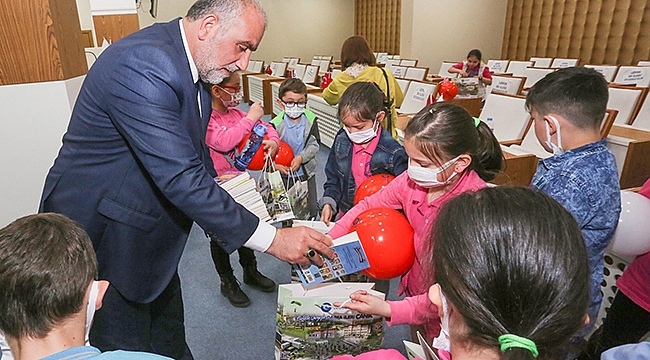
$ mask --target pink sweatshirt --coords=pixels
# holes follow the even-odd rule
[[[427,267],[431,246],[428,242],[432,224],[442,204],[457,195],[469,191],[476,191],[487,186],[474,170],[463,174],[457,183],[447,193],[427,204],[427,190],[415,184],[408,176],[407,171],[401,174],[384,188],[377,193],[363,200],[337,221],[334,227],[328,234],[335,238],[339,237],[348,233],[353,221],[359,214],[368,209],[383,207],[403,210],[414,231],[415,260],[410,270],[402,277],[398,290],[399,295],[406,294],[407,298],[400,301],[389,301],[392,314],[391,319],[387,319],[388,325],[403,324],[426,325],[428,339],[437,336],[440,326],[436,309],[428,299],[428,287],[427,276],[424,272]]]
[[[213,162],[215,171],[220,175],[230,172],[240,172],[233,164],[236,148],[244,137],[252,131],[255,121],[246,117],[246,113],[236,108],[229,108],[227,113],[222,113],[213,108],[206,135],[206,143],[210,150],[210,155]],[[268,139],[275,141],[279,146],[280,140],[276,130],[270,124],[266,124]]]

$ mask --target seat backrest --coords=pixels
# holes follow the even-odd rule
[[[609,86],[609,97],[607,105],[608,109],[618,110],[618,114],[615,121],[616,124],[629,124],[636,116],[639,111],[641,103],[644,99],[647,92],[647,88],[643,88],[627,86],[619,86],[611,84]]]
[[[411,81],[412,80],[404,79],[398,79],[400,78],[396,79],[396,80],[399,85],[401,89],[403,94],[405,94]]]
[[[287,65],[287,63],[281,62],[272,62],[271,64],[272,76],[280,77],[284,77]]]
[[[523,96],[492,93],[487,96],[479,118],[485,121],[489,118],[493,118],[494,133],[495,137],[501,142],[517,141],[523,138],[530,119],[530,115],[525,107],[525,102],[526,98]]]
[[[491,92],[506,94],[517,95],[521,94],[525,83],[526,79],[525,77],[512,76],[505,76],[493,75],[492,78]]]
[[[407,67],[403,66],[395,65],[393,66],[388,70],[390,70],[395,78],[404,78],[404,77],[406,73]]]
[[[536,83],[548,74],[555,71],[555,69],[545,68],[537,68],[529,67],[524,70],[523,76],[526,77],[526,81],[524,85],[524,89],[528,89],[532,87]]]
[[[413,67],[417,66],[418,60],[412,59],[401,59],[399,65],[404,66]]]
[[[458,62],[443,61],[441,65],[440,69],[438,73],[441,77],[447,77],[454,78],[458,76],[458,74],[456,73],[450,73],[448,72],[449,68],[450,68]]]
[[[295,68],[296,64],[298,64],[300,60],[300,58],[290,58],[287,64],[287,70],[292,70]]]
[[[549,57],[531,57],[529,60],[533,62],[533,67],[540,68],[548,68],[550,67],[553,60],[553,58]]]
[[[317,66],[311,65],[307,65],[303,76],[301,79],[305,84],[310,84],[315,83],[319,72],[319,67]]]
[[[394,66],[398,66],[401,64],[401,60],[399,59],[387,59],[385,67],[392,70],[393,65]]]
[[[650,67],[650,61],[639,61],[637,64],[637,66]]]
[[[606,138],[608,135],[613,125],[618,114],[618,110],[612,109],[607,109],[605,115],[601,124],[600,132],[602,138]]]
[[[636,66],[620,66],[613,83],[623,85],[634,85],[638,87],[648,87],[650,84],[650,67]]]
[[[321,59],[318,65],[319,66],[319,70],[318,74],[321,75],[322,75],[326,72],[330,70],[329,69],[331,61],[330,59]]]
[[[388,54],[385,52],[378,52],[377,55],[376,60],[377,64],[385,64],[388,58]]]
[[[294,74],[296,78],[303,79],[305,75],[307,65],[308,66],[312,66],[314,65],[310,65],[302,64],[299,63],[295,65],[294,70]]]
[[[406,67],[406,72],[404,76],[405,79],[416,80],[424,80],[426,77],[428,72],[428,68],[426,67]]]
[[[611,83],[614,79],[619,67],[620,66],[614,65],[583,65],[588,68],[592,68],[596,71],[603,75],[605,79],[608,83]]]
[[[507,68],[506,72],[515,76],[525,76],[524,73],[525,69],[532,66],[533,62],[531,61],[510,61]]]
[[[579,62],[579,59],[575,58],[554,58],[550,66],[552,68],[557,69],[577,66]]]
[[[338,74],[342,72],[342,70],[340,69],[333,69],[332,72],[332,78],[336,77]]]
[[[401,106],[397,112],[409,114],[416,113],[426,106],[428,100],[435,92],[437,84],[417,81],[412,81],[408,87],[408,88]]]
[[[505,73],[509,63],[509,60],[488,60],[487,65],[490,71],[494,73]]]
[[[92,68],[91,67],[97,59],[97,55],[90,51],[85,51],[86,60],[87,60],[88,69]]]
[[[646,97],[639,109],[639,110],[635,118],[630,125],[635,128],[640,129],[646,130],[650,131],[650,99],[646,94]]]

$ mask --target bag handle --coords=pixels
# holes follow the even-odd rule
[[[393,132],[392,117],[392,100],[390,94],[390,87],[389,82],[386,71],[383,67],[380,67],[380,68],[382,72],[386,83],[387,95],[387,104],[385,104],[387,108],[387,112],[386,116],[387,118],[388,130],[392,137]]]

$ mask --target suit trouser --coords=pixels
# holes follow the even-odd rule
[[[90,343],[102,351],[120,350],[141,351],[155,353],[177,359],[194,359],[186,343],[184,324],[184,315],[181,288],[179,277],[175,274],[163,292],[151,303],[143,304],[130,301],[121,295],[114,286],[110,285],[104,297],[102,307],[96,312],[90,334]]]

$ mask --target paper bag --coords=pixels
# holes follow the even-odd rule
[[[305,290],[301,284],[285,284],[279,286],[278,298],[275,354],[276,360],[305,359],[324,360],[340,354],[347,354],[356,355],[360,353],[381,348],[383,337],[383,317],[363,314],[344,308],[334,307],[333,302],[342,302],[348,299],[351,293],[357,290],[365,290],[383,299],[385,294],[372,290],[373,283],[327,283]]]

